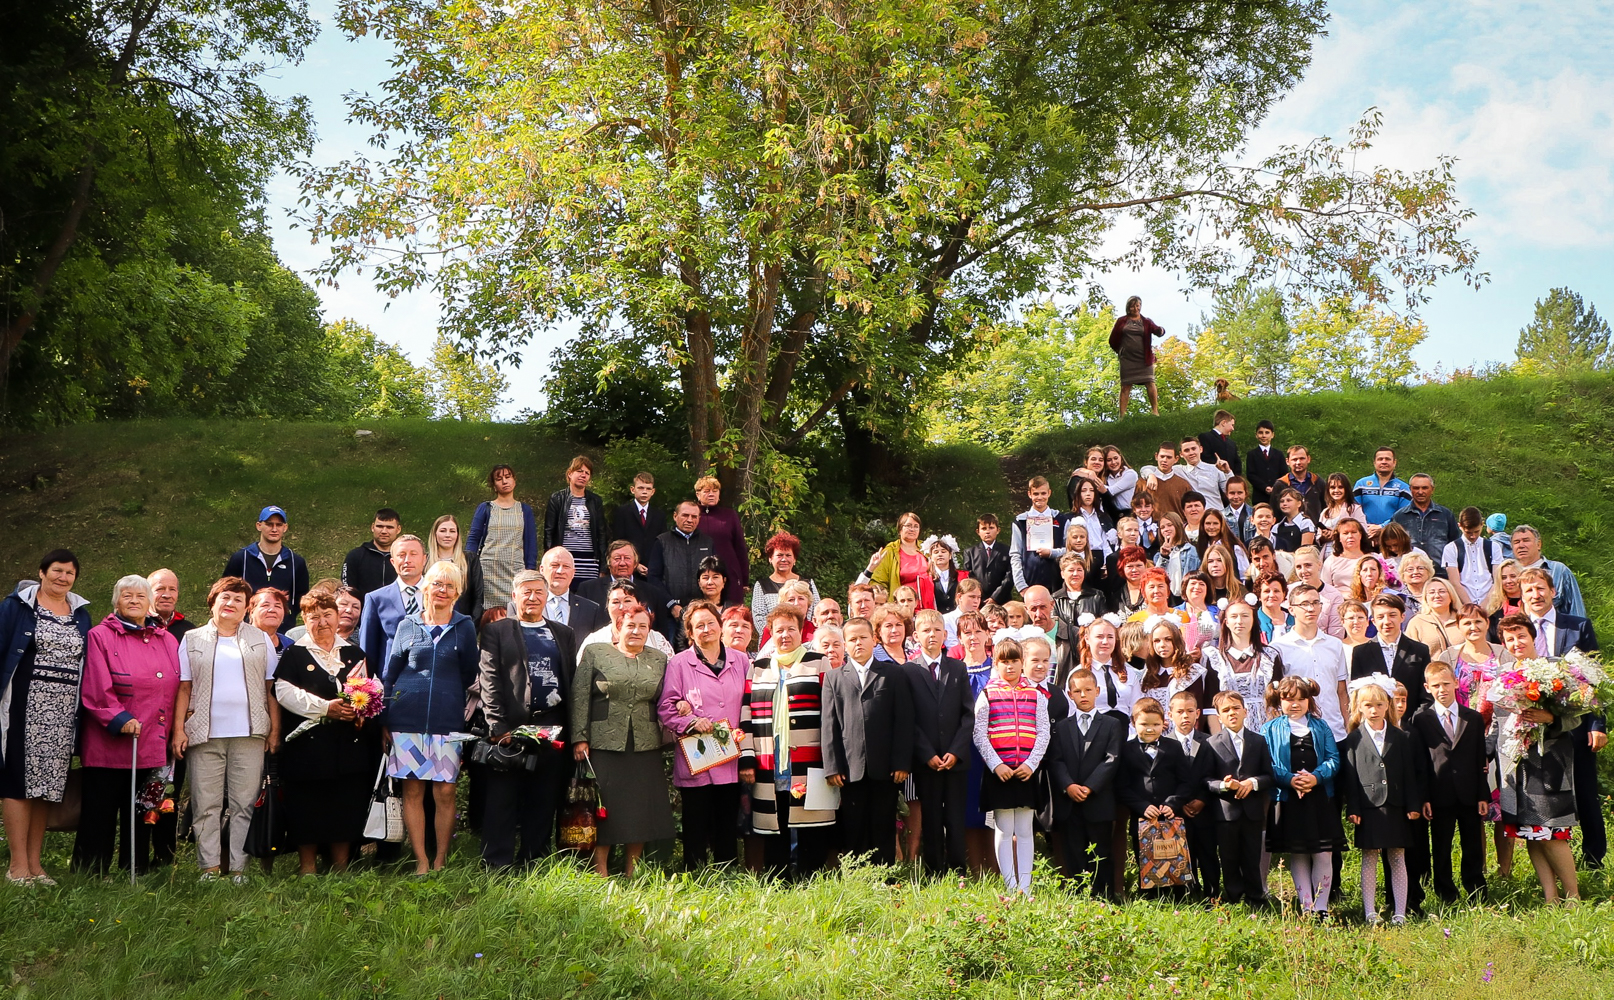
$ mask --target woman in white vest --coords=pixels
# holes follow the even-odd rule
[[[220,877],[223,822],[228,821],[228,871],[236,885],[245,882],[245,842],[262,775],[265,746],[272,753],[279,749],[279,707],[273,693],[274,660],[269,656],[269,637],[243,620],[252,588],[239,576],[219,579],[209,591],[210,622],[185,634],[180,663],[180,685],[173,718],[184,721],[171,740],[176,759],[189,754],[189,777],[198,859],[204,881]]]

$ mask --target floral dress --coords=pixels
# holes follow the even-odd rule
[[[25,798],[40,798],[55,802],[62,801],[75,744],[76,725],[80,704],[80,689],[85,658],[85,639],[71,615],[59,616],[42,607],[36,609],[35,656],[29,675],[13,685],[12,726],[23,734],[22,779]]]

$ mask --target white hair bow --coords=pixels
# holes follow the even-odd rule
[[[1084,612],[1078,617],[1077,622],[1078,628],[1085,629],[1098,619],[1090,612]]]
[[[1028,624],[1017,629],[1007,627],[998,629],[993,636],[993,644],[1008,640],[1019,642],[1036,637],[1046,637],[1046,633],[1042,630],[1033,625]]]
[[[1373,686],[1378,686],[1384,691],[1393,704],[1396,693],[1396,683],[1392,677],[1383,673],[1377,673],[1352,680],[1348,683],[1348,694],[1353,696],[1364,687]]]

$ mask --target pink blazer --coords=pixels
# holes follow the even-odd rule
[[[82,764],[87,767],[129,768],[134,738],[120,734],[123,726],[132,718],[141,722],[137,765],[141,768],[159,767],[167,762],[170,725],[179,682],[178,642],[172,635],[156,624],[135,628],[110,614],[88,634],[82,701],[86,716],[81,749]]]
[[[745,676],[751,663],[745,652],[724,647],[724,669],[717,676],[701,661],[695,648],[691,647],[675,655],[668,661],[658,708],[658,717],[663,727],[676,738],[684,735],[696,720],[704,718],[715,722],[726,719],[738,734],[741,707],[744,700]],[[687,787],[734,783],[738,781],[738,760],[723,764],[692,776],[681,751],[674,746],[674,785]],[[692,688],[699,694],[690,701],[700,701],[690,716],[680,717],[675,704],[688,696]]]

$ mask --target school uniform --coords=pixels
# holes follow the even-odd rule
[[[1472,896],[1486,892],[1484,820],[1477,807],[1490,802],[1484,720],[1478,712],[1454,703],[1446,713],[1436,705],[1427,706],[1413,715],[1411,729],[1429,758],[1428,798],[1431,808],[1430,833],[1434,888],[1441,900],[1452,903],[1459,898],[1452,871],[1452,839],[1455,831],[1462,854],[1461,875],[1464,892]]]
[[[1126,737],[1126,724],[1096,709],[1088,714],[1077,711],[1055,724],[1045,760],[1053,786],[1056,827],[1064,844],[1064,874],[1071,879],[1091,875],[1090,892],[1097,897],[1114,898],[1114,864],[1112,827],[1116,814],[1115,780],[1118,774],[1120,749]],[[1086,801],[1076,802],[1065,792],[1071,784],[1083,785],[1090,790]]]
[[[995,541],[989,546],[980,541],[959,553],[958,568],[982,584],[983,603],[990,601],[1002,605],[1012,599],[1013,589],[1009,546],[1001,541]]]
[[[961,660],[942,655],[933,666],[921,661],[910,661],[902,666],[909,683],[914,712],[912,773],[922,810],[922,850],[925,867],[930,873],[964,872],[967,861],[965,841],[967,791],[974,723],[974,700],[966,666]],[[932,770],[930,759],[952,754],[957,762],[949,771]]]
[[[1260,865],[1267,817],[1276,780],[1265,739],[1260,733],[1246,728],[1236,735],[1226,730],[1206,739],[1201,749],[1199,773],[1205,790],[1210,796],[1205,814],[1213,823],[1223,883],[1222,900],[1227,903],[1243,901],[1251,905],[1265,904],[1267,896]],[[1236,792],[1222,789],[1222,779],[1230,774],[1238,780],[1255,779],[1257,788],[1242,799],[1236,798]]]
[[[1170,807],[1175,815],[1181,815],[1183,806],[1193,797],[1192,764],[1177,740],[1163,736],[1158,740],[1147,744],[1134,737],[1122,746],[1118,779],[1118,798],[1131,812],[1135,819],[1143,817],[1150,806]],[[1131,831],[1134,854],[1139,851],[1137,831],[1135,822]]]
[[[1287,473],[1286,455],[1275,444],[1264,447],[1257,445],[1249,450],[1246,457],[1247,479],[1250,487],[1249,504],[1270,503],[1273,484]]]
[[[641,508],[635,500],[631,499],[612,510],[610,532],[612,540],[626,540],[632,543],[641,561],[645,559],[656,539],[668,529],[666,514],[662,509],[647,505]]]
[[[1340,746],[1347,815],[1358,816],[1361,821],[1355,828],[1355,845],[1361,850],[1408,848],[1414,836],[1406,813],[1421,810],[1425,797],[1422,772],[1416,754],[1419,749],[1408,732],[1386,722],[1381,748],[1364,723],[1348,734]]]
[[[1215,821],[1208,810],[1209,803],[1203,787],[1213,755],[1205,752],[1205,744],[1210,736],[1196,727],[1184,738],[1182,734],[1173,732],[1161,738],[1177,742],[1189,759],[1192,788],[1188,801],[1200,801],[1204,807],[1198,816],[1191,817],[1184,815],[1186,836],[1194,869],[1201,893],[1208,898],[1219,896],[1221,886],[1221,870]]]
[[[1409,713],[1433,702],[1424,684],[1424,672],[1432,660],[1428,646],[1408,637],[1403,633],[1398,640],[1393,656],[1387,658],[1382,644],[1377,640],[1362,642],[1351,651],[1350,676],[1353,680],[1377,674],[1387,674],[1404,685],[1409,693]]]
[[[872,659],[862,672],[848,656],[840,669],[826,672],[823,682],[823,757],[826,774],[845,777],[836,824],[841,849],[853,853],[872,853],[877,864],[895,864],[897,800],[901,787],[892,781],[893,772],[911,767],[914,726],[912,692],[900,665]]]

